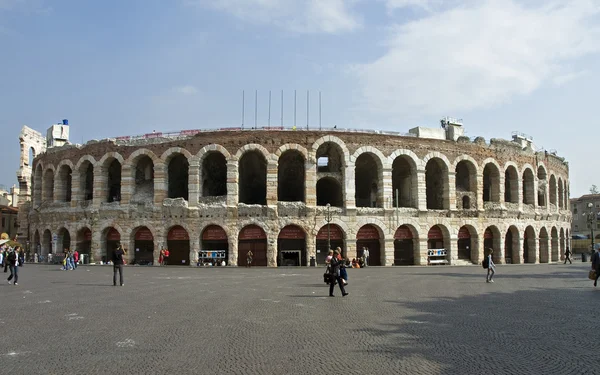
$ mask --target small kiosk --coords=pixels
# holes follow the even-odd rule
[[[227,257],[227,250],[200,250],[199,253],[197,266],[220,266],[223,261],[227,262],[226,255]]]

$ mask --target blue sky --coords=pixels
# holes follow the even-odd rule
[[[537,146],[556,151],[570,162],[572,197],[587,193],[591,184],[600,185],[595,140],[599,121],[596,88],[600,86],[600,3],[592,0],[571,1],[513,0],[480,1],[430,0],[109,0],[105,1],[45,0],[0,0],[0,126],[5,144],[0,171],[0,184],[15,184],[19,158],[18,135],[23,124],[42,132],[65,117],[71,122],[71,142],[160,131],[238,126],[241,121],[241,91],[246,90],[246,125],[254,125],[254,89],[259,91],[258,126],[267,125],[268,91],[273,90],[272,123],[280,122],[279,90],[285,90],[284,125],[293,124],[293,90],[298,89],[298,125],[306,125],[306,91],[310,89],[310,124],[318,126],[318,91],[322,92],[322,126],[383,129],[405,132],[415,126],[438,127],[441,116],[463,117],[468,137],[509,138],[515,129],[532,136]]]

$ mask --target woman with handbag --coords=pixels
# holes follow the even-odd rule
[[[331,278],[329,292],[329,297],[334,297],[333,290],[334,292],[335,280],[339,285],[339,287],[342,293],[342,297],[348,295],[344,287],[343,281],[340,275],[340,268],[342,264],[342,261],[338,260],[337,256],[339,255],[339,250],[335,250],[333,258],[332,256],[330,265],[331,269]]]
[[[325,284],[329,284],[331,281],[331,268],[330,266],[331,260],[333,256],[334,251],[330,249],[328,252],[328,255],[325,260],[326,268],[324,275],[323,275]]]
[[[595,272],[594,287],[598,286],[597,285],[598,278],[600,278],[600,250],[599,248],[592,256],[592,270],[595,270]]]

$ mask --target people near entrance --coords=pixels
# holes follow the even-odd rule
[[[7,279],[9,286],[12,282],[14,277],[14,285],[18,285],[18,268],[19,264],[18,259],[18,255],[17,251],[13,249],[9,249],[6,257],[5,261],[10,271],[10,275]]]
[[[331,270],[331,260],[333,256],[334,252],[334,251],[330,249],[327,256],[325,260],[326,268],[325,272],[323,276],[325,284],[329,284],[330,283],[332,279]]]
[[[64,248],[64,256],[62,264],[63,264],[62,270],[74,270],[73,257],[73,256],[71,252],[68,248]]]
[[[160,266],[164,265],[163,264],[164,256],[165,249],[164,248],[160,250],[159,258],[158,261]]]
[[[253,254],[251,250],[248,250],[247,255],[246,253],[247,267],[251,267],[251,266],[253,259]]]
[[[5,247],[3,251],[4,257],[3,255],[4,263],[3,265],[4,269],[5,274],[8,270],[9,265],[7,259],[9,252],[9,248],[7,247]]]
[[[363,257],[362,255],[364,265],[362,266],[364,267],[368,266],[369,262],[369,257],[370,255],[368,247],[363,247]]]
[[[568,246],[567,245],[565,252],[565,259],[564,263],[565,265],[568,260],[572,265],[571,257],[570,259],[572,253],[571,252]]]
[[[73,253],[74,266],[76,269],[79,262],[79,253],[76,249]]]
[[[334,298],[334,294],[333,294],[336,281],[339,285],[340,290],[343,296],[348,295],[344,287],[344,282],[341,276],[341,269],[343,265],[344,261],[337,259],[340,254],[338,250],[335,250],[332,258],[330,263],[331,271],[331,279],[329,285],[329,296]]]
[[[488,270],[487,271],[486,282],[489,283],[493,283],[493,277],[495,273],[495,265],[492,258],[493,251],[492,247],[491,249],[490,247],[488,256],[484,259],[483,264],[483,268]]]
[[[124,286],[123,273],[124,256],[125,252],[123,248],[120,243],[119,243],[114,251],[112,255],[113,271],[113,285],[116,286],[117,284],[117,270],[119,273],[120,286]]]
[[[595,288],[597,286],[597,282],[600,277],[600,249],[598,249],[592,256],[592,270],[595,270],[595,275],[594,286]]]
[[[358,262],[356,259],[357,258],[353,258],[351,262],[352,269],[353,268],[360,268],[359,260]]]
[[[168,265],[168,261],[169,259],[170,253],[167,247],[166,249],[165,247],[162,260],[162,264],[163,266],[167,266]]]

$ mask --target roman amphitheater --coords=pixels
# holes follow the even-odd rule
[[[342,129],[307,130],[278,128],[202,130],[127,136],[75,145],[68,143],[68,122],[59,130],[55,124],[45,136],[25,126],[21,132],[20,201],[20,238],[27,238],[28,252],[46,256],[66,248],[77,249],[93,263],[104,262],[119,241],[128,249],[129,263],[156,264],[161,247],[170,248],[172,264],[196,266],[198,259],[223,257],[228,266],[245,265],[247,251],[253,250],[255,266],[305,266],[323,263],[328,248],[340,247],[350,259],[362,255],[363,247],[370,249],[370,265],[418,265],[479,263],[486,249],[493,248],[496,263],[545,263],[558,261],[569,241],[569,164],[552,152],[535,150],[530,137],[515,133],[510,140],[465,137],[462,123],[444,120],[440,128],[415,128],[406,133]]]

